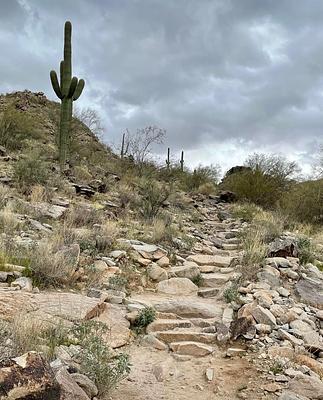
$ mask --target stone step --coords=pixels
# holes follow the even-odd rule
[[[198,292],[198,296],[205,298],[210,298],[215,297],[219,294],[220,290],[219,288],[214,288],[208,287],[206,288],[202,287],[204,288],[199,288]]]
[[[220,285],[223,285],[229,281],[231,277],[232,276],[228,274],[214,273],[210,273],[208,274],[201,274],[203,279],[203,286],[207,287],[216,288]]]
[[[178,328],[191,328],[193,325],[191,321],[190,320],[172,319],[160,319],[162,320],[157,319],[148,326],[147,331],[149,333],[150,333],[158,331],[165,331],[172,330]]]
[[[228,251],[238,250],[240,248],[240,244],[228,243],[223,243],[222,247],[223,247],[224,250],[230,250]]]
[[[211,344],[216,342],[216,335],[212,333],[205,333],[197,331],[189,330],[176,330],[172,331],[164,331],[154,332],[154,336],[158,339],[166,343],[191,341],[203,343],[207,344]]]
[[[210,265],[205,265],[207,266],[200,266],[198,267],[201,273],[209,273],[218,272],[222,274],[227,274],[232,273],[235,271],[234,268],[228,267],[222,267],[222,268]]]
[[[188,355],[197,357],[201,357],[209,355],[213,353],[214,352],[214,348],[206,344],[196,342],[192,341],[187,341],[183,342],[176,342],[172,343],[169,345],[172,351],[178,353],[176,354],[184,355]]]
[[[192,255],[187,258],[188,261],[193,261],[202,266],[205,265],[212,265],[218,267],[229,267],[234,258],[230,256],[211,255],[199,254],[194,254],[196,255]]]

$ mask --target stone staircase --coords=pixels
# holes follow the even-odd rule
[[[233,317],[233,309],[226,304],[223,298],[223,291],[240,276],[235,267],[238,263],[241,256],[240,243],[238,236],[241,229],[240,221],[229,220],[220,222],[213,209],[202,210],[203,232],[199,232],[195,228],[192,233],[198,241],[189,255],[180,257],[181,264],[168,269],[168,282],[173,281],[176,290],[176,279],[178,279],[178,293],[170,292],[160,293],[159,288],[166,285],[157,284],[157,293],[145,293],[135,296],[130,300],[139,302],[142,306],[153,306],[157,311],[157,319],[147,327],[147,336],[154,338],[149,343],[155,343],[157,348],[161,349],[165,346],[179,357],[185,357],[189,356],[202,357],[216,352],[219,340],[229,334],[229,327]],[[183,281],[195,282],[197,277],[199,286],[194,294],[181,293]]]

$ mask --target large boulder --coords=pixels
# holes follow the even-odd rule
[[[303,374],[297,374],[289,384],[289,389],[293,392],[297,394],[308,398],[314,400],[323,400],[323,382],[318,378],[312,376],[308,376]]]
[[[7,399],[10,400],[26,399],[39,400],[60,400],[60,387],[49,364],[39,353],[34,352],[30,352],[18,357],[0,362],[0,399],[3,400]]]
[[[282,258],[291,257],[298,257],[298,252],[299,252],[297,244],[295,238],[291,238],[285,237],[287,238],[278,238],[271,242],[269,246],[268,257],[284,257]]]
[[[319,309],[323,309],[323,284],[322,280],[316,279],[307,278],[303,278],[296,284],[295,288],[296,294],[300,297],[301,301]]]

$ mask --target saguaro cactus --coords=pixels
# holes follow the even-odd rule
[[[64,58],[60,64],[60,84],[56,73],[53,69],[50,73],[50,77],[53,89],[58,97],[61,101],[60,128],[58,142],[60,166],[62,170],[65,168],[69,145],[70,139],[70,127],[71,123],[73,102],[79,98],[83,90],[85,83],[83,79],[78,80],[77,76],[72,78],[72,48],[71,44],[72,26],[71,22],[67,21],[65,24],[64,33]]]
[[[181,157],[180,161],[181,171],[184,171],[184,151],[181,152]]]
[[[166,162],[167,168],[169,171],[170,167],[170,148],[168,148],[167,153],[167,157]]]

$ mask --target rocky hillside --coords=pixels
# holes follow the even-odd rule
[[[69,172],[63,176],[58,173],[55,148],[57,106],[39,94],[24,92],[0,97],[1,119],[0,255],[0,399],[7,399],[157,399],[253,399],[306,400],[323,398],[323,238],[320,229],[289,223],[280,216],[248,204],[228,203],[235,198],[231,193],[206,194],[183,191],[176,178],[171,186],[169,176],[163,171],[153,174],[151,168],[139,177],[134,167],[111,153],[79,122],[75,120],[74,143]],[[184,179],[196,179],[196,175],[187,174]]]

